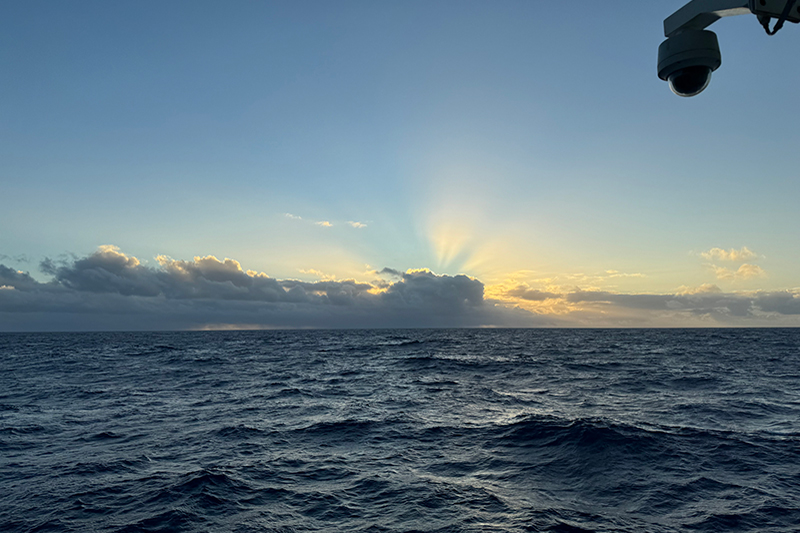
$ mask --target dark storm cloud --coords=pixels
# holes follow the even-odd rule
[[[438,275],[426,270],[397,273],[401,278],[392,283],[372,284],[352,280],[307,282],[296,280],[279,280],[260,273],[243,270],[237,261],[210,256],[184,261],[159,256],[157,266],[149,266],[111,246],[103,246],[89,256],[59,261],[44,260],[40,268],[54,278],[49,283],[39,283],[28,274],[4,267],[0,270],[0,316],[3,329],[182,329],[200,327],[210,324],[243,324],[255,327],[445,327],[530,324],[530,314],[524,311],[507,309],[484,300],[482,282],[465,276]]]

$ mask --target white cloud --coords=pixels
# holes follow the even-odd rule
[[[738,262],[755,259],[759,256],[746,247],[743,247],[738,250],[734,249],[726,250],[719,248],[713,248],[707,252],[703,252],[699,255],[708,260],[714,260]]]
[[[312,275],[321,279],[325,281],[335,280],[336,276],[332,274],[327,274],[319,270],[315,269],[299,269],[299,273],[305,274]]]
[[[352,226],[354,228],[360,229],[361,228],[365,228],[368,226],[365,224],[360,222],[354,221],[349,221],[348,224]]]
[[[605,273],[608,278],[642,278],[646,277],[643,273],[625,273],[614,270],[607,270]]]
[[[730,269],[725,267],[721,267],[714,265],[709,265],[714,271],[717,278],[721,280],[745,280],[760,277],[766,277],[766,272],[760,266],[744,263],[736,270]]]
[[[314,223],[316,224],[316,225],[324,227],[331,227],[334,225],[328,221],[319,221]]]
[[[684,286],[680,287],[676,292],[676,294],[681,295],[688,295],[716,293],[721,293],[722,291],[717,285],[711,284],[702,284],[701,286],[693,288]]]

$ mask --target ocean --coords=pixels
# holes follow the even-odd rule
[[[451,330],[269,331],[207,332],[0,334],[0,532],[531,532],[800,531],[800,329],[653,329],[649,330],[457,329]]]

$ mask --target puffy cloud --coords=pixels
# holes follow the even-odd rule
[[[739,262],[755,259],[759,256],[746,247],[743,247],[739,250],[734,249],[726,250],[715,247],[706,252],[703,252],[699,255],[708,260],[715,260]]]
[[[319,221],[314,223],[317,225],[323,227],[331,227],[334,225],[328,221]]]
[[[151,270],[144,266],[134,257],[129,257],[119,251],[117,247],[109,245],[99,246],[97,251],[85,258],[77,260],[72,264],[63,264],[59,266],[48,260],[42,262],[41,269],[45,272],[52,274],[60,285],[73,290],[103,293],[116,293],[124,295],[156,296],[161,292],[157,278]]]
[[[349,221],[348,224],[354,228],[360,229],[361,228],[366,228],[367,224],[361,222],[353,221]]]
[[[403,273],[401,281],[390,285],[386,292],[381,293],[380,297],[386,301],[406,307],[419,307],[439,309],[445,308],[453,310],[462,310],[467,307],[474,307],[481,306],[484,302],[484,286],[480,281],[463,275],[450,276],[444,275],[437,275],[428,270],[414,270]]]
[[[745,280],[760,277],[766,277],[766,272],[760,266],[746,263],[741,265],[736,271],[728,268],[711,265],[710,266],[714,271],[717,278],[721,280]]]
[[[693,295],[698,294],[717,293],[721,293],[722,291],[717,285],[711,284],[702,284],[701,286],[693,288],[683,286],[678,289],[677,294],[682,295]]]
[[[756,265],[750,264],[745,263],[740,266],[735,275],[737,279],[749,279],[757,277],[766,277],[766,272],[762,268]]]

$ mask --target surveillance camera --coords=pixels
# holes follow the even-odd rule
[[[670,87],[675,94],[687,97],[697,95],[705,89],[710,82],[711,74],[721,65],[721,56],[717,39],[714,33],[704,29],[721,18],[735,15],[754,14],[769,35],[773,35],[782,28],[785,22],[800,23],[800,0],[692,0],[664,20],[664,33],[667,38],[659,47],[658,56],[658,77],[669,82]],[[769,28],[772,18],[776,19],[775,27]]]
[[[711,73],[721,65],[721,55],[716,34],[707,30],[684,29],[667,38],[660,46],[658,52],[658,77],[669,82],[672,91],[679,96],[688,97],[697,95],[707,87],[711,78]]]

